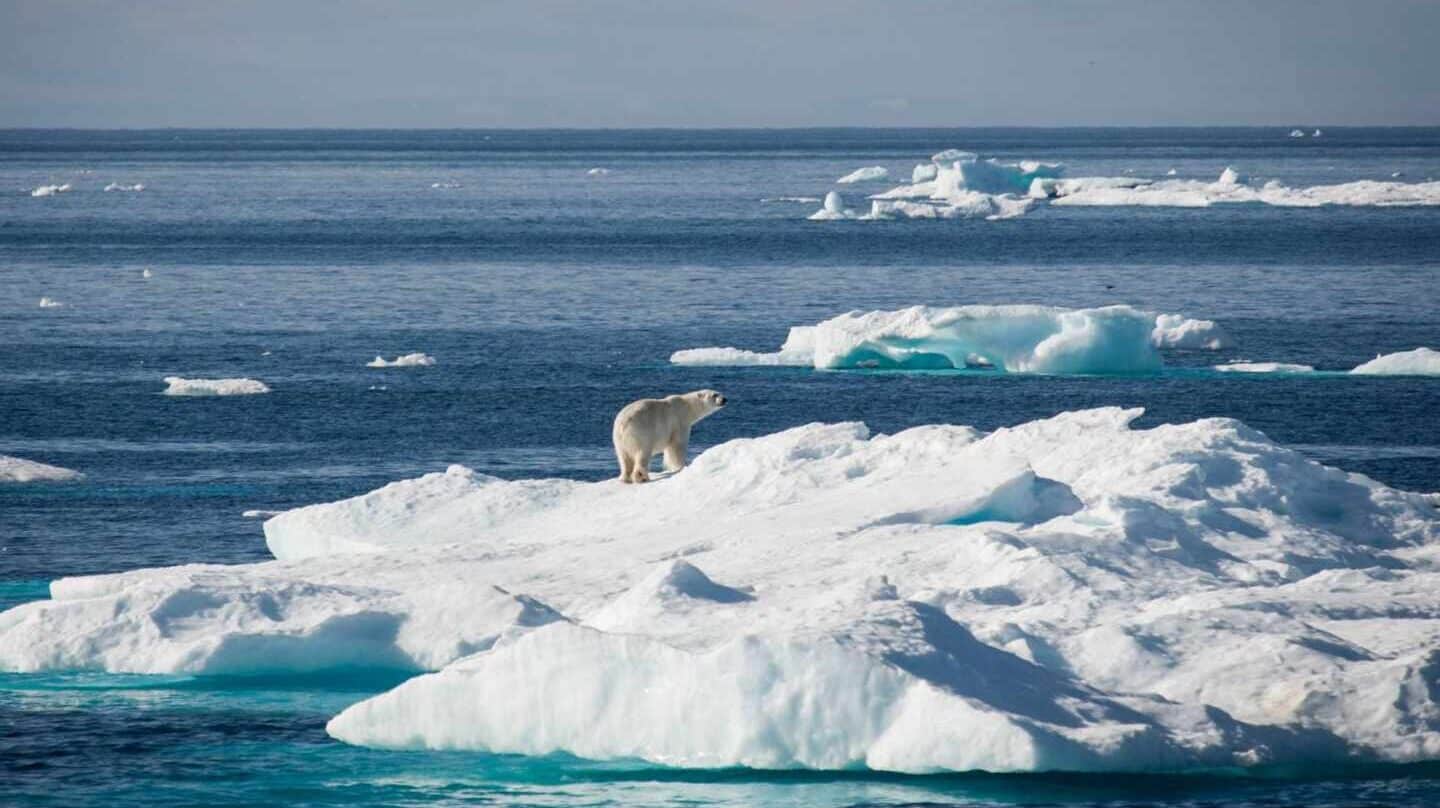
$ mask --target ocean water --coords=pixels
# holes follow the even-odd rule
[[[0,608],[44,597],[57,577],[192,562],[239,563],[267,559],[259,520],[241,514],[337,499],[456,462],[505,477],[614,475],[609,423],[617,407],[638,396],[715,386],[733,403],[696,430],[697,447],[813,421],[862,420],[879,432],[939,421],[994,427],[1108,403],[1147,408],[1141,425],[1213,416],[1236,417],[1322,461],[1411,490],[1440,491],[1440,379],[1220,374],[1207,367],[1231,359],[1298,362],[1337,372],[1382,353],[1440,344],[1440,208],[1040,208],[1014,220],[808,222],[819,203],[761,200],[822,196],[855,167],[886,164],[898,182],[932,153],[953,146],[1004,159],[1061,160],[1072,175],[1215,178],[1224,167],[1297,186],[1371,179],[1440,179],[1440,129],[1327,129],[1324,138],[1290,139],[1276,129],[874,130],[648,132],[0,131],[0,451],[84,471],[80,485],[0,485]],[[0,676],[0,805],[371,804],[686,805],[1093,804],[1440,804],[1440,769],[1430,766],[1169,776],[895,776],[872,773],[682,772],[639,764],[467,754],[381,753],[339,745],[322,732],[326,718],[396,680],[363,675],[254,681],[73,673]],[[852,309],[894,308],[919,303],[1127,304],[1221,321],[1238,346],[1221,352],[1167,351],[1165,372],[1146,376],[1042,377],[674,367],[666,359],[676,349],[714,344],[773,351],[788,329]],[[197,399],[160,396],[165,375],[262,378],[270,395]],[[438,358],[433,368],[369,369],[367,360],[418,350]],[[72,191],[34,199],[32,187],[69,182]],[[842,188],[853,206],[879,185]],[[102,191],[110,183],[144,183],[142,192]]]

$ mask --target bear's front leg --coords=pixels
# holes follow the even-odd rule
[[[685,468],[689,434],[686,430],[673,435],[664,450],[664,464],[667,471],[675,472]]]

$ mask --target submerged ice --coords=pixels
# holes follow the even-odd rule
[[[1228,337],[1216,322],[1169,314],[1159,314],[1121,305],[1090,309],[1073,309],[1034,305],[972,305],[951,307],[918,306],[894,311],[850,312],[811,326],[794,327],[779,352],[764,353],[729,347],[688,349],[673,353],[671,363],[689,365],[794,365],[825,369],[858,368],[926,370],[974,367],[1018,373],[1118,373],[1151,372],[1163,366],[1159,347],[1212,350],[1229,346]]]
[[[934,425],[874,436],[860,423],[814,424],[712,447],[681,472],[649,485],[498,479],[458,466],[342,501],[285,512],[264,524],[275,562],[237,566],[199,565],[57,580],[52,597],[0,613],[0,668],[240,675],[378,667],[427,673],[341,712],[327,727],[334,737],[360,745],[636,758],[672,765],[999,771],[1175,769],[1323,761],[1432,759],[1440,755],[1437,655],[1440,516],[1431,500],[1313,462],[1240,423],[1222,418],[1136,430],[1137,410],[1080,410],[984,434],[970,427]]]

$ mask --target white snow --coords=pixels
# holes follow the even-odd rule
[[[1308,373],[1314,371],[1314,367],[1310,365],[1293,363],[1237,361],[1213,366],[1215,370],[1225,372],[1254,373]]]
[[[59,308],[65,305],[62,301],[46,296],[42,296],[39,300],[38,304],[39,308]]]
[[[191,379],[175,376],[164,377],[168,387],[162,393],[171,396],[220,396],[270,393],[271,389],[262,382],[250,378]]]
[[[1213,321],[1149,312],[1122,305],[1091,309],[1071,309],[1033,305],[975,305],[952,307],[917,306],[896,311],[848,312],[813,326],[794,327],[780,352],[764,353],[726,347],[689,349],[673,353],[671,363],[694,365],[807,365],[822,369],[865,368],[926,370],[980,366],[1011,372],[1056,373],[1120,373],[1157,371],[1163,364],[1158,348],[1217,349],[1230,345],[1222,329]]]
[[[69,469],[11,456],[0,454],[0,483],[17,483],[77,480],[85,476],[79,472]]]
[[[1226,418],[1134,430],[1139,411],[1104,407],[986,432],[939,424],[873,437],[861,423],[814,424],[712,447],[681,472],[646,486],[556,480],[503,480],[455,467],[345,501],[287,512],[265,523],[267,542],[281,561],[247,565],[198,565],[56,580],[49,599],[0,612],[0,669],[238,675],[355,667],[434,671],[344,710],[327,728],[339,740],[376,747],[466,749],[641,759],[669,765],[952,770],[1176,770],[1265,764],[1419,760],[1440,758],[1440,711],[1433,668],[1440,631],[1440,514],[1429,499],[1315,463]]]
[[[416,352],[397,356],[394,360],[387,360],[378,355],[365,366],[375,368],[400,367],[411,367],[432,366],[436,364],[436,360],[424,352]]]
[[[1440,375],[1440,351],[1420,346],[1414,350],[1381,355],[1352,369],[1349,373],[1363,375]]]
[[[145,190],[145,185],[141,183],[127,184],[112,182],[104,187],[104,192],[120,191],[137,192]]]
[[[72,187],[70,183],[58,184],[42,185],[35,188],[29,193],[33,197],[45,197],[71,191]]]
[[[835,181],[839,184],[848,184],[878,180],[887,178],[889,173],[885,167],[881,166],[871,166],[858,169]]]

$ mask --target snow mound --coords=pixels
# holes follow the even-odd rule
[[[871,166],[858,169],[835,181],[839,184],[849,184],[886,179],[889,175],[888,169],[882,166]]]
[[[368,367],[375,368],[432,366],[436,364],[436,360],[424,352],[417,352],[398,356],[393,360],[387,360],[379,355],[365,365]]]
[[[176,376],[164,377],[168,387],[162,394],[173,396],[219,396],[270,393],[271,389],[261,381],[245,378],[203,379],[189,379]]]
[[[849,312],[816,325],[793,328],[784,346],[773,354],[727,347],[687,349],[672,354],[671,363],[693,365],[810,366],[821,369],[857,368],[927,370],[975,367],[1022,373],[1124,373],[1157,371],[1163,364],[1158,348],[1215,349],[1230,345],[1223,331],[1215,322],[1144,311],[1127,306],[1075,309],[1029,305],[984,305],[943,308],[918,306],[896,311]]]
[[[145,185],[141,183],[127,184],[112,182],[107,185],[102,189],[106,192],[123,191],[130,192],[139,192],[145,190]]]
[[[47,296],[42,296],[39,300],[38,307],[44,309],[55,308],[59,308],[65,305],[63,302]]]
[[[1424,347],[1408,351],[1381,355],[1352,369],[1349,373],[1361,375],[1440,375],[1440,351]]]
[[[47,197],[71,191],[72,187],[70,183],[58,184],[42,185],[31,190],[30,195],[33,197]]]
[[[16,457],[0,454],[0,483],[16,483],[71,481],[83,478],[83,474],[73,470]]]
[[[1237,361],[1213,366],[1214,370],[1225,372],[1254,373],[1307,373],[1315,371],[1313,366],[1302,364],[1271,362],[1255,362]]]
[[[341,712],[327,727],[335,738],[365,746],[572,754],[698,767],[869,768],[898,771],[1169,770],[1291,763],[1440,758],[1438,513],[1430,500],[1316,463],[1236,421],[1221,418],[1135,430],[1139,410],[1108,408],[1067,413],[993,432],[936,424],[873,437],[861,423],[814,424],[712,447],[682,471],[649,485],[497,479],[457,466],[350,499],[286,512],[264,525],[276,561],[249,565],[199,565],[57,580],[48,599],[0,612],[0,670],[64,669],[240,675],[359,667],[433,671]]]

